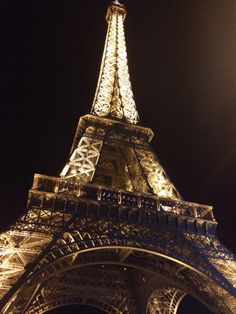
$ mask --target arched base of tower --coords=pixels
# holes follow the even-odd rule
[[[138,309],[135,303],[135,299],[130,286],[130,282],[123,272],[116,267],[102,267],[105,265],[98,265],[93,267],[80,268],[69,270],[44,282],[35,299],[25,312],[28,314],[35,314],[44,313],[49,310],[59,307],[71,304],[81,304],[94,307],[100,309],[109,314],[138,314]],[[23,310],[19,308],[19,314]]]
[[[177,262],[160,255],[130,247],[123,247],[99,248],[83,252],[77,251],[72,253],[64,241],[63,248],[52,249],[51,253],[58,258],[54,261],[45,256],[43,260],[47,262],[42,269],[35,268],[35,274],[30,275],[28,279],[24,282],[15,298],[4,313],[11,314],[41,314],[55,308],[71,304],[82,304],[96,307],[108,313],[125,314],[176,314],[180,301],[187,292],[199,300],[215,313],[233,313],[223,307],[220,299],[214,302],[216,295],[211,282],[203,275]],[[62,251],[68,253],[59,258]]]
[[[150,314],[176,314],[180,302],[186,293],[174,287],[168,287],[168,282],[159,276],[151,276],[150,273],[121,265],[111,265],[103,264],[83,268],[80,267],[63,272],[45,281],[36,292],[31,304],[30,301],[24,309],[19,303],[14,309],[14,313],[41,314],[53,309],[72,304],[80,304],[95,307],[109,314],[141,314],[145,313]],[[155,290],[150,295],[150,288]]]

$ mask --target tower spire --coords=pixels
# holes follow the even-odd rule
[[[124,21],[126,14],[126,8],[118,0],[114,0],[108,9],[106,17],[108,24],[107,34],[105,44],[97,87],[91,113],[98,116],[109,117],[115,119],[122,120],[129,123],[135,124],[139,123],[139,119],[135,103],[131,85],[128,67],[124,28]]]
[[[36,313],[40,314],[65,305],[79,304],[97,307],[109,314],[120,313],[176,313],[183,296],[188,293],[195,297],[209,308],[213,313],[236,314],[236,259],[218,240],[215,233],[216,223],[211,206],[203,205],[184,201],[168,178],[149,144],[154,133],[148,128],[138,125],[138,117],[133,98],[128,72],[123,30],[123,21],[126,13],[124,7],[116,0],[109,8],[107,18],[109,25],[103,60],[92,113],[80,118],[70,158],[59,177],[55,177],[35,174],[33,185],[29,192],[26,212],[7,231],[0,234],[0,313],[9,314]]]

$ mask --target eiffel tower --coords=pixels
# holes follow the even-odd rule
[[[214,313],[236,313],[236,260],[232,253],[219,242],[216,233],[217,222],[214,218],[212,207],[185,201],[166,174],[150,145],[153,134],[152,130],[141,125],[136,107],[129,77],[124,30],[124,22],[126,15],[126,8],[116,0],[109,6],[106,17],[108,28],[97,87],[91,113],[80,118],[72,146],[69,159],[58,178],[35,173],[32,189],[30,188],[26,213],[11,226],[10,230],[0,235],[0,312],[4,314],[11,313],[43,313],[54,308],[70,304],[83,304],[99,308],[107,313],[126,314],[176,314],[180,303],[186,294],[190,294],[204,304]]]

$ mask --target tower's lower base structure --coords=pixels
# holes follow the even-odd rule
[[[1,313],[43,313],[51,309],[70,304],[79,304],[90,305],[101,309],[108,313],[153,314],[177,314],[178,307],[185,294],[190,294],[204,304],[214,313],[236,313],[236,297],[235,258],[215,237],[215,221],[193,216],[186,202],[175,202],[171,200],[154,198],[149,196],[108,189],[89,184],[80,185],[58,178],[36,175],[34,185],[29,194],[28,209],[27,214],[15,224],[10,231],[1,235],[1,282],[6,282],[2,286]]]
[[[0,235],[0,314],[40,314],[61,306],[77,303],[97,307],[110,314],[176,314],[182,298],[187,294],[192,295],[216,314],[236,314],[236,261],[234,255],[219,242],[216,236],[216,223],[211,206],[186,202],[170,180],[151,147],[150,142],[154,134],[151,129],[142,126],[137,112],[129,76],[124,29],[125,7],[117,0],[112,2],[107,11],[108,28],[97,88],[91,113],[80,118],[69,158],[59,177],[35,175],[33,186],[29,193],[27,210],[24,216],[12,226],[11,230]],[[171,119],[167,120],[166,128],[171,127]],[[173,155],[176,148],[172,148]]]

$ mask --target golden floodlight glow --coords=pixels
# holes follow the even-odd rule
[[[118,0],[114,0],[108,9],[107,15],[108,27],[107,34],[97,87],[91,113],[80,118],[68,161],[58,178],[35,173],[33,185],[29,192],[27,208],[23,216],[12,225],[9,231],[0,234],[0,314],[40,314],[61,306],[78,303],[99,308],[110,314],[134,314],[138,313],[159,314],[176,314],[181,300],[186,294],[190,294],[210,308],[213,313],[236,314],[236,258],[218,239],[216,233],[217,222],[214,217],[212,206],[184,201],[166,174],[150,144],[153,134],[152,130],[141,125],[135,103],[129,76],[124,30],[125,8]]]
[[[124,29],[124,19],[126,12],[124,8],[117,1],[114,3],[120,6],[111,5],[107,13],[108,29],[103,56],[97,88],[92,109],[92,113],[103,117],[108,116],[126,121],[133,124],[138,124],[139,119],[135,104],[134,98],[131,86],[128,68]]]

